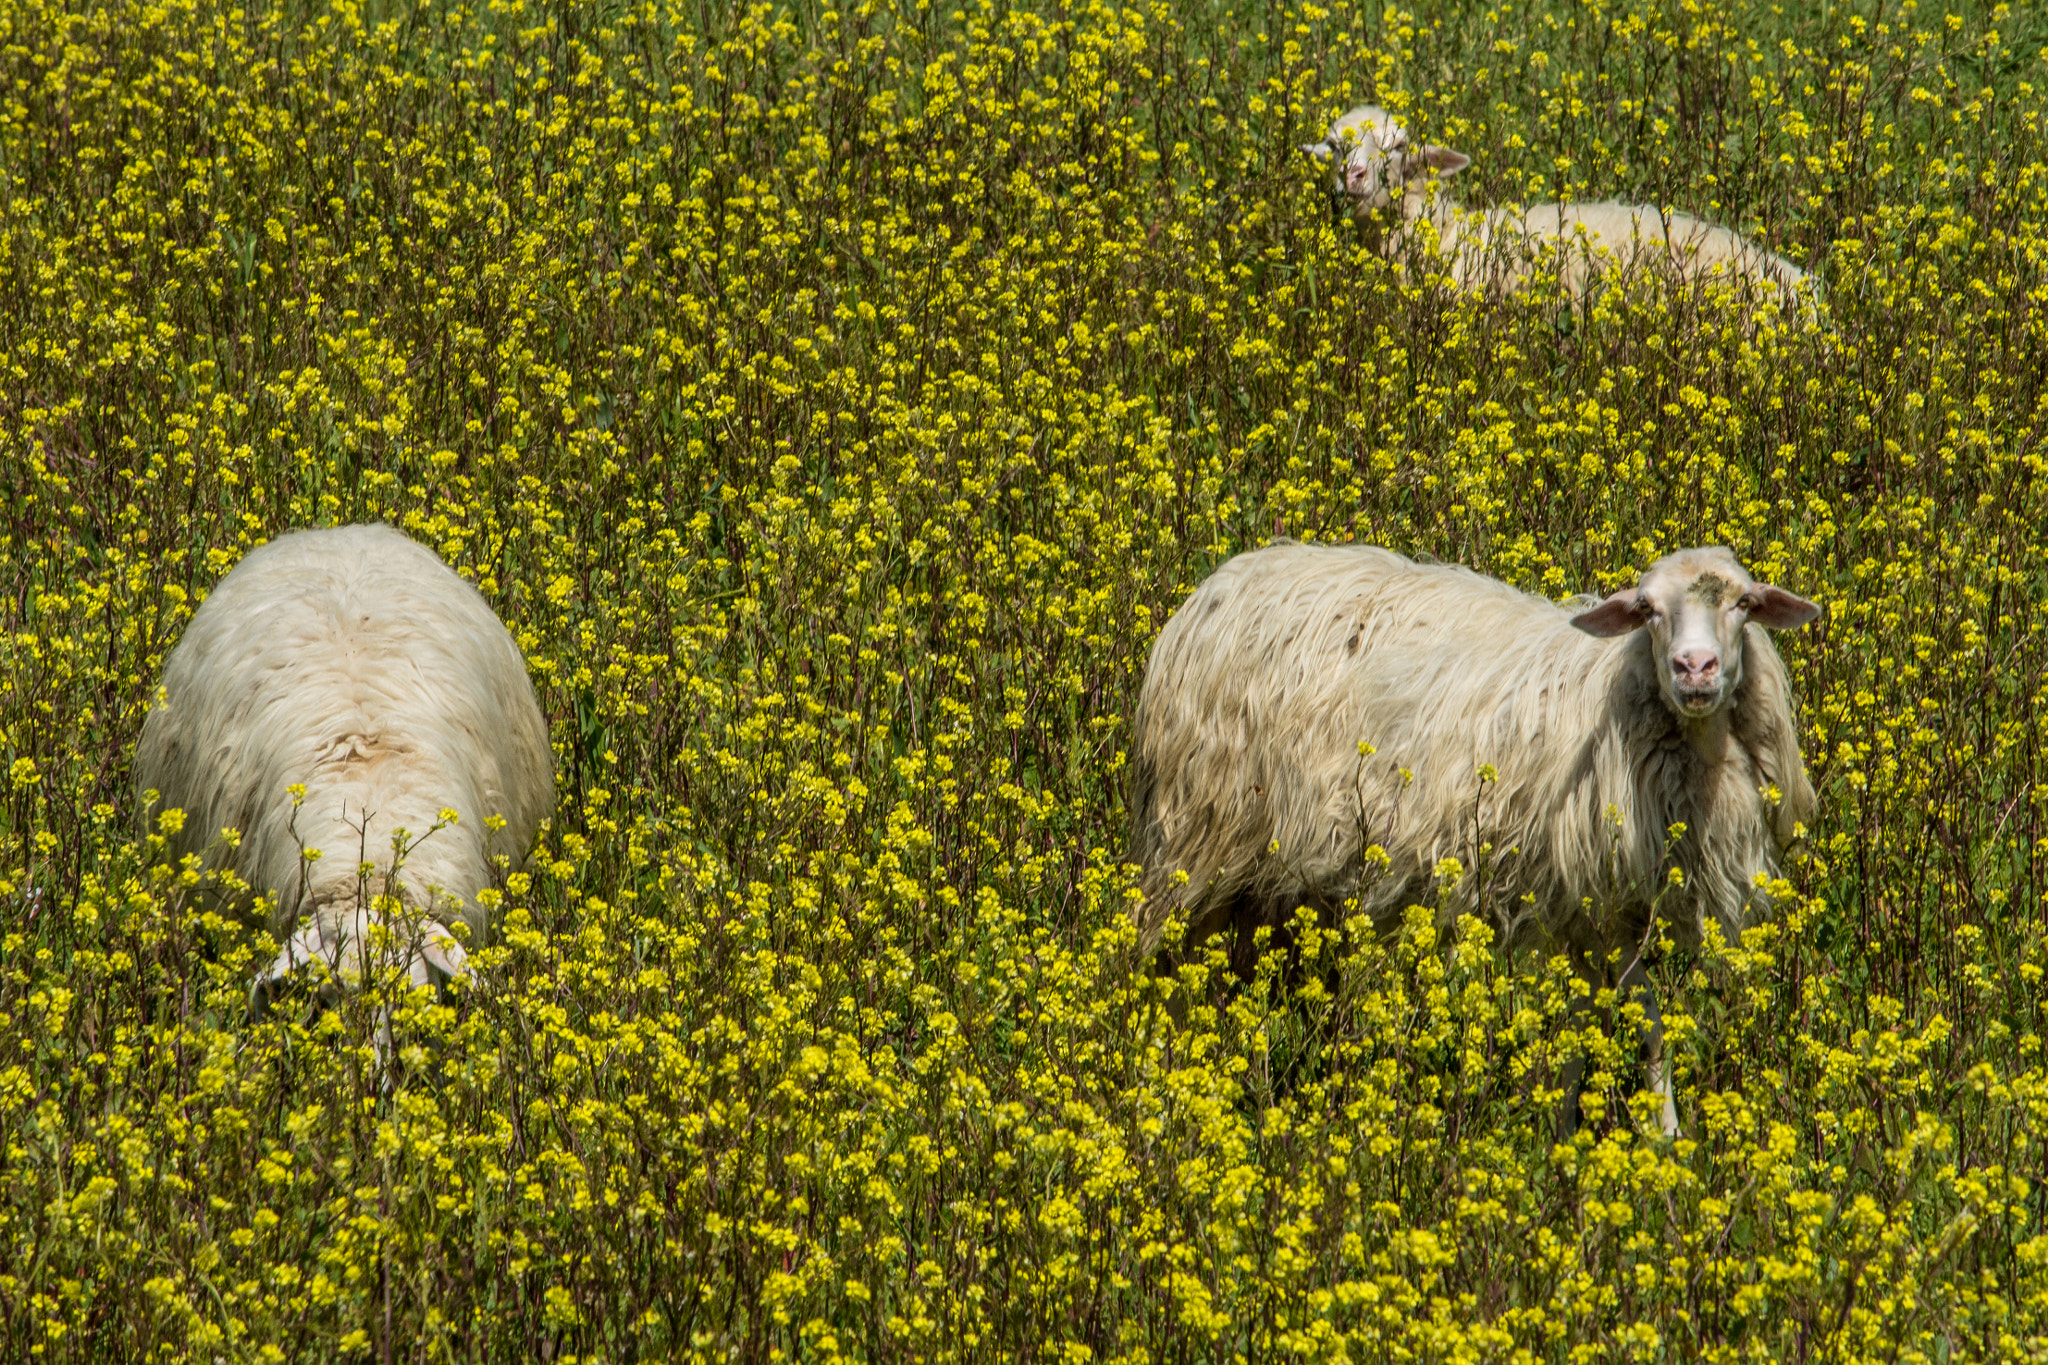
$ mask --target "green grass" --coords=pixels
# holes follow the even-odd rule
[[[2043,974],[2048,366],[2048,17],[2025,6],[1564,4],[1518,9],[588,6],[493,4],[0,6],[0,760],[0,1353],[11,1359],[819,1359],[1997,1360],[2048,1356]],[[1311,970],[1173,1011],[1128,931],[1123,752],[1146,649],[1173,605],[1223,557],[1276,535],[1367,540],[1468,564],[1553,596],[1614,585],[1677,545],[1721,542],[1828,613],[1785,643],[1821,808],[1775,924],[1662,964],[1687,1137],[1652,1140],[1623,1049],[1593,1035],[1596,1122],[1553,1143],[1565,975],[1418,920],[1398,942],[1310,933]],[[294,527],[378,518],[400,523],[482,587],[527,651],[557,749],[562,804],[466,988],[402,1005],[396,1093],[380,1091],[369,1045],[376,995],[246,1020],[262,927],[222,916],[138,825],[128,761],[165,657],[201,595],[250,545]],[[1476,160],[1454,186],[1468,204],[1621,195],[1695,211],[1759,235],[1821,277],[1829,330],[1750,329],[1725,303],[1649,289],[1572,313],[1551,296],[1469,300],[1391,270],[1338,228],[1298,145],[1366,97]]]

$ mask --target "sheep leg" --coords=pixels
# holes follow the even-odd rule
[[[1661,1099],[1660,1126],[1665,1136],[1678,1136],[1680,1129],[1673,1092],[1670,1063],[1665,1051],[1660,1002],[1640,956],[1624,971],[1618,984],[1621,1003],[1635,1002],[1643,1010],[1644,1032],[1640,1052],[1647,1074],[1648,1088]],[[1559,1141],[1568,1140],[1577,1131],[1585,1073],[1585,1058],[1582,1052],[1568,1059],[1562,1070],[1563,1093],[1557,1128]],[[1574,1032],[1583,1025],[1583,1015],[1590,1007],[1590,998],[1584,997],[1574,1000],[1567,1017]]]
[[[1588,987],[1584,994],[1573,992],[1567,1009],[1566,1027],[1575,1038],[1584,1027],[1585,1019],[1602,984],[1604,972],[1597,955],[1576,942],[1567,948],[1574,975]],[[1582,1048],[1566,1061],[1561,1072],[1562,1094],[1557,1122],[1557,1142],[1569,1141],[1576,1132],[1582,1116],[1580,1103],[1586,1075],[1586,1055]]]
[[[1569,1141],[1578,1128],[1580,1117],[1580,1102],[1584,1081],[1584,1056],[1580,1054],[1572,1057],[1566,1063],[1562,1073],[1563,1091],[1557,1125],[1557,1141]]]
[[[1584,1086],[1586,1057],[1582,1049],[1567,1060],[1561,1072],[1562,1094],[1557,1123],[1557,1141],[1569,1141],[1576,1132],[1581,1118],[1580,1101]],[[1567,1026],[1575,1035],[1583,1025],[1583,1018],[1590,1006],[1589,997],[1575,997],[1567,1011]]]
[[[1585,1081],[1586,1058],[1582,1046],[1565,1063],[1561,1071],[1562,1093],[1557,1121],[1556,1141],[1568,1142],[1576,1133],[1582,1116],[1580,1103]],[[1575,976],[1586,983],[1588,990],[1584,995],[1572,992],[1566,1015],[1566,1027],[1576,1042],[1599,980],[1595,972],[1593,959],[1575,946],[1569,950]]]
[[[1677,1136],[1680,1130],[1673,1096],[1670,1065],[1665,1049],[1660,1005],[1654,984],[1650,981],[1641,958],[1637,956],[1620,979],[1622,1001],[1638,1003],[1643,1011],[1644,1030],[1641,1048],[1650,1090],[1661,1098],[1660,1125],[1665,1136]]]

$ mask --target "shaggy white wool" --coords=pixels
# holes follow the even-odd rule
[[[257,986],[316,956],[348,978],[361,973],[372,921],[368,898],[392,891],[414,912],[391,929],[413,979],[425,982],[427,963],[452,974],[463,966],[462,949],[440,925],[465,916],[475,932],[485,927],[475,893],[489,884],[493,857],[520,865],[555,797],[548,735],[519,649],[482,596],[427,549],[388,525],[366,525],[291,533],[251,552],[206,598],[165,666],[162,695],[146,720],[133,765],[137,792],[157,791],[157,810],[179,808],[186,814],[171,853],[199,852],[275,900],[274,928],[287,945]],[[392,840],[402,828],[413,842],[394,880]],[[443,808],[455,810],[459,822],[434,830]],[[242,835],[232,847],[219,837],[229,827]],[[296,809],[289,787],[305,788]],[[307,865],[301,848],[322,854]]]
[[[1500,209],[1476,213],[1458,209],[1439,196],[1424,203],[1412,194],[1419,210],[1390,241],[1397,251],[1419,236],[1415,224],[1426,217],[1436,230],[1438,252],[1454,285],[1468,292],[1511,290],[1542,267],[1553,269],[1573,297],[1583,297],[1604,279],[1621,283],[1645,273],[1661,273],[1687,284],[1725,283],[1739,291],[1795,304],[1811,321],[1814,289],[1806,273],[1790,261],[1729,229],[1685,213],[1613,201],[1538,204],[1523,211]]]
[[[1385,928],[1411,903],[1435,904],[1435,868],[1446,857],[1480,872],[1479,843],[1493,844],[1481,876],[1467,876],[1453,892],[1446,914],[1477,911],[1492,919],[1505,946],[1529,942],[1600,953],[1638,937],[1673,865],[1685,875],[1660,907],[1682,937],[1695,937],[1710,917],[1730,932],[1763,903],[1755,878],[1775,874],[1774,851],[1814,804],[1797,745],[1786,670],[1758,624],[1736,620],[1718,665],[1724,697],[1710,715],[1680,715],[1671,699],[1657,628],[1598,639],[1574,624],[1575,613],[1460,567],[1419,564],[1377,547],[1279,544],[1230,559],[1188,599],[1155,642],[1134,721],[1134,858],[1144,866],[1145,927],[1156,935],[1167,911],[1184,904],[1198,936],[1242,915],[1338,904],[1353,896]],[[1637,589],[1683,596],[1703,574],[1723,583],[1729,608],[1757,586],[1725,550],[1692,551],[1658,562]],[[1389,857],[1380,873],[1362,856],[1372,844]],[[1688,828],[1666,854],[1669,826]],[[1482,784],[1481,764],[1493,764],[1497,780]]]

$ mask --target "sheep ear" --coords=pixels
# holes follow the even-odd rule
[[[1571,617],[1571,625],[1590,635],[1603,638],[1624,635],[1642,626],[1645,620],[1638,590],[1631,589],[1608,596],[1599,605]]]
[[[1445,147],[1433,145],[1425,145],[1411,152],[1409,178],[1423,179],[1431,170],[1440,178],[1447,178],[1471,166],[1471,160],[1468,156]]]
[[[278,992],[282,983],[302,964],[323,959],[324,944],[314,916],[303,925],[289,938],[271,963],[252,980],[249,997],[249,1014],[252,1021],[261,1020],[267,1013],[272,999]]]
[[[1822,612],[1817,604],[1773,585],[1758,583],[1751,586],[1744,594],[1742,604],[1748,609],[1750,621],[1770,629],[1782,630],[1798,628],[1818,618]]]
[[[445,977],[461,976],[467,969],[465,950],[455,938],[439,925],[429,925],[424,928],[418,947],[419,956],[424,962],[438,971]]]
[[[1300,150],[1319,163],[1327,165],[1331,162],[1334,156],[1334,146],[1327,140],[1308,144],[1300,144]]]

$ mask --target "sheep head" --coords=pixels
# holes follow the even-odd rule
[[[467,971],[467,956],[461,945],[442,924],[414,913],[410,921],[359,903],[351,907],[334,907],[307,917],[251,987],[252,1013],[261,1016],[275,987],[306,963],[319,962],[329,975],[328,987],[336,983],[359,988],[374,972],[391,967],[401,968],[413,986],[431,986],[436,976],[455,977]]]
[[[1445,147],[1413,144],[1401,122],[1379,106],[1358,106],[1339,118],[1322,141],[1301,146],[1304,152],[1332,169],[1332,206],[1355,219],[1363,219],[1425,185],[1432,173],[1443,178],[1470,166],[1470,158]]]
[[[1653,563],[1635,587],[1614,594],[1572,618],[1572,625],[1593,636],[1612,637],[1647,628],[1660,688],[1668,704],[1682,717],[1699,720],[1720,710],[1734,694],[1742,678],[1744,626],[1751,622],[1770,629],[1794,629],[1819,617],[1818,605],[1776,586],[1755,581],[1725,546],[1678,551]]]

